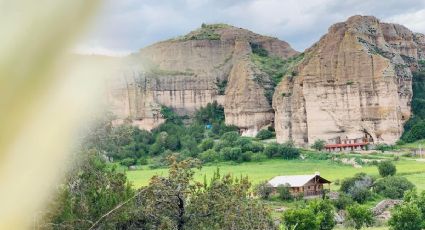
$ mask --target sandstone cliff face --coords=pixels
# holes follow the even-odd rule
[[[414,35],[414,41],[417,43],[418,47],[418,58],[422,60],[425,60],[425,36],[424,34],[416,33]]]
[[[411,116],[410,107],[412,93],[411,84],[412,78],[411,69],[417,65],[418,55],[418,45],[412,32],[403,26],[383,23],[373,17],[353,16],[343,23],[339,23],[332,26],[324,37],[306,52],[304,61],[298,67],[298,75],[294,77],[285,79],[277,88],[274,95],[273,106],[275,110],[275,125],[278,142],[292,140],[299,145],[306,145],[311,144],[318,139],[322,139],[328,142],[333,142],[339,138],[357,139],[370,136],[374,142],[393,143],[399,138],[403,131],[403,124]]]
[[[280,57],[284,59],[297,54],[287,43],[274,38],[262,36],[246,30],[225,25],[209,25],[204,28],[194,31],[183,37],[161,42],[145,48],[138,53],[126,58],[127,66],[113,85],[110,95],[113,110],[120,122],[126,119],[142,128],[152,129],[163,121],[159,115],[160,105],[170,106],[181,115],[191,115],[199,108],[215,101],[225,106],[226,123],[240,126],[246,135],[254,135],[262,126],[272,122],[274,114],[272,107],[266,100],[262,91],[262,86],[253,81],[253,73],[260,71],[250,62],[251,49],[250,44],[254,43],[260,45],[272,55]]]

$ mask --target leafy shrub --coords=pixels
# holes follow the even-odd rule
[[[308,204],[306,208],[291,209],[283,213],[282,217],[282,221],[285,229],[320,230],[330,230],[334,228],[336,224],[334,218],[335,212],[333,207],[329,200],[314,200]]]
[[[291,193],[290,192],[290,187],[287,183],[286,185],[279,185],[277,188],[278,197],[282,200],[292,200],[293,198]]]
[[[405,192],[409,190],[414,188],[414,185],[404,177],[400,177],[390,176],[377,180],[374,185],[374,189],[377,193],[389,198],[394,199],[398,199],[402,198]]]
[[[388,224],[392,229],[399,230],[397,229],[410,230],[419,230],[423,229],[424,226],[423,221],[423,214],[422,214],[420,209],[417,204],[409,202],[405,203],[395,207],[391,213],[391,217],[389,221],[388,220]]]
[[[261,45],[262,44],[254,43],[250,43],[251,48],[252,52],[253,53],[262,57],[267,57],[268,55],[268,51],[264,49]]]
[[[271,143],[271,144],[265,147],[264,150],[264,154],[269,158],[271,158],[279,155],[279,144],[275,143]]]
[[[350,178],[346,178],[341,182],[340,191],[341,191],[351,196],[352,199],[360,203],[362,203],[368,200],[372,195],[372,191],[371,193],[370,189],[372,186],[373,182],[373,178],[363,173],[359,173],[354,175],[354,177]]]
[[[317,221],[316,220],[316,216],[313,211],[313,210],[305,208],[306,209],[291,209],[284,212],[282,216],[282,221],[285,228],[286,229],[308,230],[317,230],[319,229],[319,225]]]
[[[201,142],[201,143],[199,147],[202,151],[207,151],[205,150],[212,149],[214,146],[214,140],[211,138],[207,138],[205,139]]]
[[[324,140],[318,139],[317,139],[312,146],[312,148],[318,150],[318,151],[322,151],[325,147],[326,143]]]
[[[356,229],[360,229],[364,226],[372,226],[374,220],[373,218],[373,214],[372,212],[368,207],[355,204],[347,208],[347,218],[350,224],[351,225]]]
[[[206,107],[201,107],[196,113],[194,118],[195,122],[199,123],[200,124],[212,124],[222,122],[224,121],[224,107],[218,104],[216,100],[212,103],[208,103]]]
[[[300,154],[300,150],[290,145],[285,144],[280,146],[279,151],[283,158],[286,159],[295,159],[299,158]]]
[[[334,200],[333,201],[334,206],[339,210],[341,210],[345,209],[349,206],[351,206],[354,202],[352,198],[344,193],[340,193],[338,199]]]
[[[224,133],[222,137],[221,136],[221,140],[225,143],[229,145],[234,145],[239,138],[239,133],[235,131],[230,131],[232,132],[228,132]]]
[[[137,162],[138,164],[143,165],[147,165],[148,163],[148,159],[145,157],[140,158]]]
[[[260,162],[265,160],[268,158],[261,152],[257,153],[254,153],[251,157],[251,161],[256,162]]]
[[[273,191],[273,189],[270,184],[266,181],[263,181],[255,186],[254,191],[256,195],[263,199],[269,199]]]
[[[132,166],[136,164],[136,160],[132,158],[126,158],[120,161],[121,166],[122,165],[128,167]]]
[[[256,138],[262,140],[269,139],[275,136],[275,134],[267,129],[263,129],[261,130],[257,133]]]
[[[164,106],[162,106],[160,112],[163,118],[168,122],[176,124],[182,124],[182,122],[181,117],[176,114],[171,108]]]
[[[251,142],[250,144],[243,147],[245,151],[251,151],[255,153],[262,152],[264,149],[264,145],[261,143],[255,142]]]
[[[377,144],[375,147],[375,149],[381,151],[383,154],[386,151],[394,150],[394,146],[385,144]]]
[[[313,210],[313,213],[315,213],[316,219],[319,224],[319,229],[322,230],[329,230],[333,229],[336,225],[335,216],[335,212],[334,208],[329,200],[314,200],[309,204],[309,208]]]
[[[198,155],[198,158],[204,162],[204,163],[211,162],[219,161],[220,157],[221,156],[214,151],[215,150],[209,149],[203,152]]]
[[[240,162],[248,162],[252,160],[253,152],[249,151],[245,152],[242,152],[239,156],[237,161]]]
[[[396,174],[396,166],[392,163],[389,161],[383,161],[378,164],[378,169],[379,173],[382,177],[393,176]]]

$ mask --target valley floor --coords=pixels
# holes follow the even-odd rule
[[[312,174],[318,171],[325,178],[333,182],[352,176],[357,173],[362,172],[372,175],[378,175],[377,167],[373,165],[367,165],[360,168],[355,168],[349,165],[345,165],[328,160],[313,160],[309,159],[303,160],[293,160],[274,159],[261,162],[253,162],[237,164],[228,162],[222,163],[212,164],[205,166],[200,170],[196,170],[195,179],[199,181],[203,181],[204,177],[210,178],[219,167],[221,175],[228,173],[238,176],[248,176],[252,183],[256,184],[262,181],[268,180],[275,176],[282,175]],[[397,167],[397,174],[405,177],[417,186],[418,190],[425,190],[425,162],[416,160],[409,158],[402,158],[398,161],[394,161]],[[166,175],[168,169],[149,169],[148,166],[144,166],[139,170],[127,171],[128,178],[135,187],[140,187],[148,184],[151,177],[155,175]],[[333,183],[330,190],[337,190],[338,186]]]

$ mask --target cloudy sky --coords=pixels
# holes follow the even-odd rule
[[[393,22],[405,25],[413,31],[425,33],[425,0],[287,0],[105,0],[105,4],[88,33],[76,47],[77,52],[113,55],[121,55],[136,51],[143,47],[156,42],[185,34],[198,27],[203,23],[225,23],[248,29],[261,34],[277,37],[290,43],[293,48],[302,51],[310,46],[326,32],[329,26],[337,22],[344,21],[349,17],[356,14],[367,15],[373,15],[386,22]]]

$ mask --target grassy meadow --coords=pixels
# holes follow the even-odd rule
[[[195,179],[199,181],[203,181],[204,177],[210,178],[218,167],[221,174],[231,173],[235,176],[248,176],[254,185],[261,181],[268,180],[275,176],[282,175],[312,174],[318,171],[323,177],[332,181],[341,180],[360,172],[364,172],[373,175],[378,175],[377,167],[372,165],[367,165],[360,168],[355,168],[351,166],[338,163],[328,160],[293,160],[274,159],[261,162],[252,162],[236,164],[228,162],[208,165],[204,166],[201,170],[195,169]],[[405,176],[416,185],[419,190],[425,190],[425,162],[402,158],[401,160],[393,162],[397,165],[397,174]],[[158,169],[149,169],[148,166],[144,166],[139,170],[127,171],[128,178],[135,187],[140,187],[148,184],[151,177],[155,175],[166,175],[168,170],[164,168]],[[334,183],[331,187],[332,190],[339,189]]]

